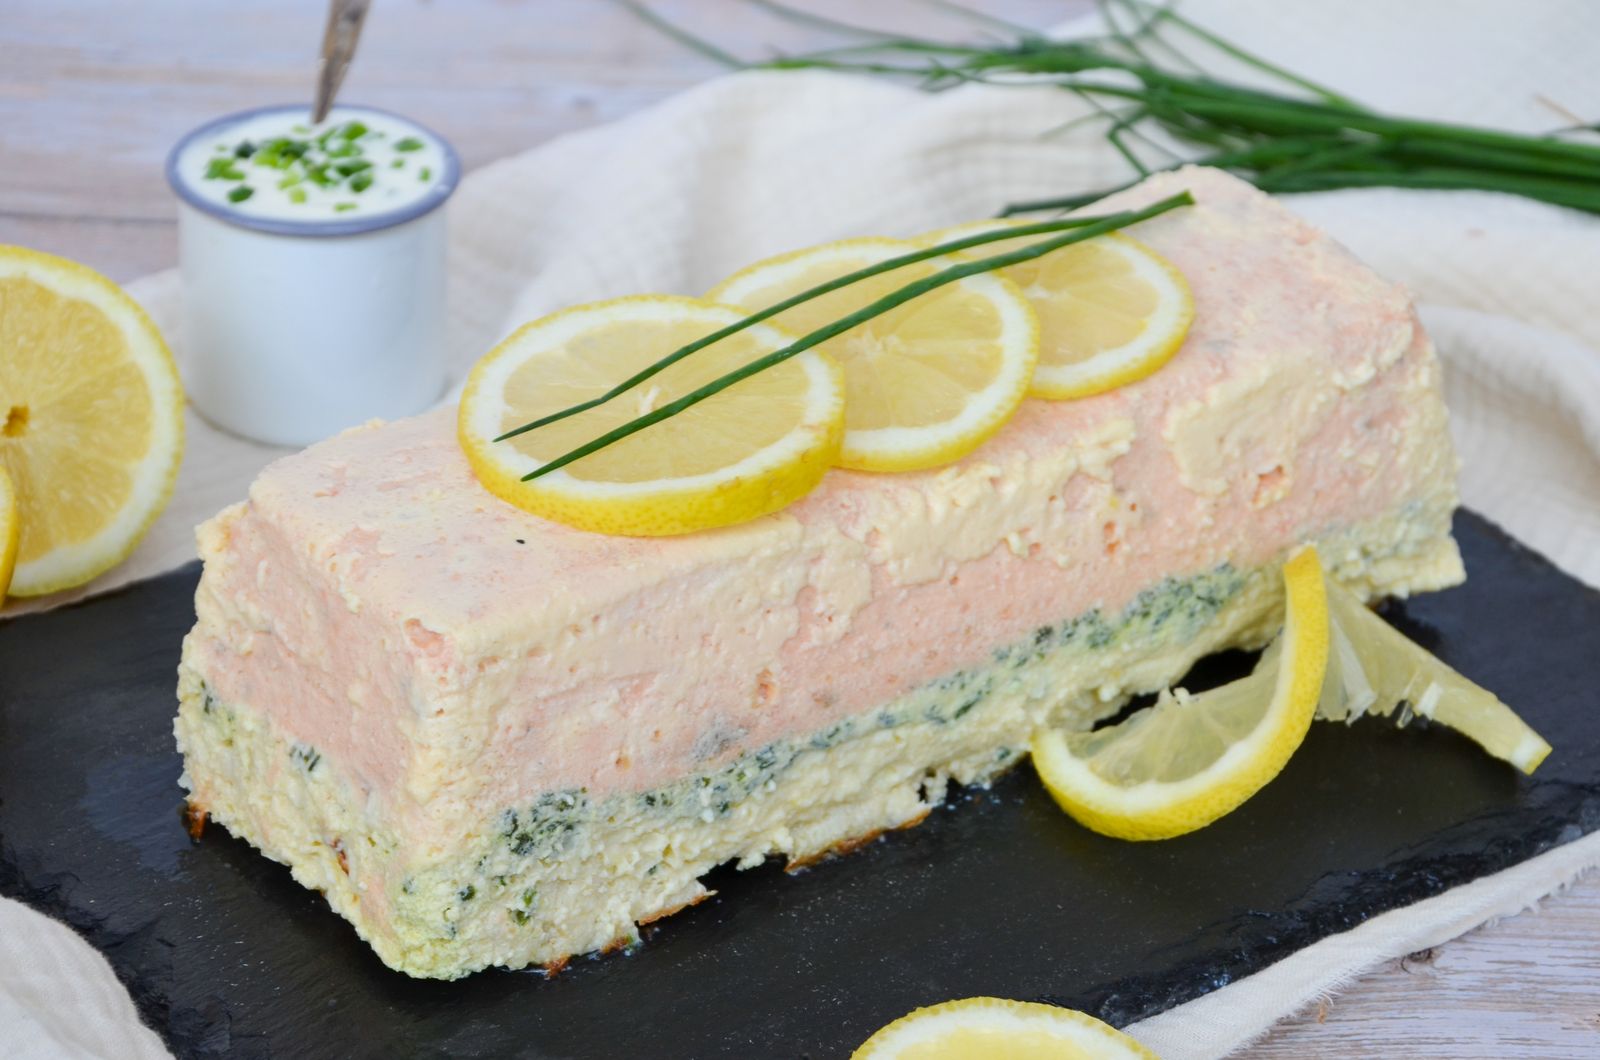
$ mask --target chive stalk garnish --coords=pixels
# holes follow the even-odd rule
[[[517,427],[495,438],[495,442],[504,441],[607,403],[696,352],[803,303],[866,279],[933,258],[998,241],[1055,233],[1131,216],[1125,212],[1111,215],[1068,218],[1023,225],[1002,226],[991,232],[980,233],[903,254],[845,274],[807,289],[681,347],[642,369],[601,395]]]
[[[1188,192],[1181,192],[1143,209],[1110,215],[1062,234],[1015,250],[955,265],[910,283],[802,337],[795,342],[763,356],[559,456],[522,477],[522,481],[532,481],[698,404],[744,379],[790,359],[854,327],[933,290],[968,277],[1032,260],[1051,252],[1149,219],[1194,201]],[[1006,230],[1004,236],[1015,239],[1017,230]]]
[[[247,185],[242,185],[233,188],[228,192],[227,197],[230,202],[237,203],[242,202],[250,198],[254,193],[254,189]]]
[[[1571,123],[1540,136],[1379,113],[1239,47],[1163,5],[1144,0],[1098,0],[1107,31],[1102,37],[1057,40],[1014,26],[1002,43],[962,44],[892,34],[806,14],[773,0],[746,1],[778,16],[823,27],[854,39],[845,46],[749,64],[667,21],[636,0],[616,0],[654,26],[720,63],[737,68],[826,69],[913,80],[930,91],[970,82],[1004,85],[1056,84],[1096,108],[1086,119],[1105,122],[1104,138],[1129,164],[1136,179],[1191,163],[1223,168],[1273,194],[1378,186],[1493,191],[1600,214],[1600,145],[1569,139],[1571,133],[1600,131],[1600,123]],[[1194,42],[1280,83],[1282,91],[1250,87],[1211,76],[1181,45]],[[1005,214],[1084,206],[1118,189],[1111,188],[1010,205]],[[976,12],[966,12],[992,32],[998,23]]]

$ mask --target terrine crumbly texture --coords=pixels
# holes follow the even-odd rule
[[[1030,400],[990,443],[947,469],[890,475],[832,471],[816,492],[780,514],[723,530],[665,539],[608,538],[545,522],[501,502],[476,485],[455,443],[452,411],[350,431],[268,468],[238,504],[200,528],[205,569],[180,669],[178,732],[192,804],[321,890],[389,965],[416,976],[455,977],[486,966],[544,964],[637,939],[637,926],[704,897],[699,877],[718,863],[807,858],[922,818],[952,780],[980,783],[1015,762],[1039,725],[1085,726],[1182,675],[1201,654],[1265,642],[1277,629],[1278,563],[1297,543],[1316,541],[1330,573],[1369,597],[1441,588],[1463,576],[1449,529],[1457,492],[1435,355],[1404,292],[1374,275],[1323,234],[1245,184],[1212,170],[1189,169],[1153,178],[1095,208],[1132,208],[1187,187],[1198,201],[1133,231],[1185,272],[1196,300],[1195,322],[1181,352],[1150,379],[1074,403]]]

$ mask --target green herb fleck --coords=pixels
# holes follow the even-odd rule
[[[341,202],[334,205],[335,212],[348,212],[357,209],[357,204],[353,202]]]
[[[457,896],[460,900],[465,901],[471,900],[475,897],[476,893],[475,885],[470,884],[458,891]]]
[[[345,124],[341,129],[339,135],[346,140],[353,140],[365,135],[369,131],[367,126],[359,121],[352,121]]]
[[[204,175],[204,179],[245,180],[245,174],[237,168],[232,157],[223,157],[209,159]]]
[[[311,133],[311,128],[304,124],[296,124],[291,127],[291,131],[298,134],[305,135]]]
[[[296,187],[289,190],[288,195],[289,200],[295,204],[304,204],[307,200],[307,194],[304,188]]]
[[[231,203],[239,203],[249,199],[254,193],[253,188],[247,185],[242,185],[229,190],[227,197]]]
[[[404,152],[412,152],[420,150],[425,146],[421,140],[415,137],[406,137],[396,142],[394,146],[396,150]]]
[[[419,170],[419,180],[425,182],[431,180],[431,168],[424,166]]]
[[[396,158],[391,163],[391,169],[402,169],[405,167],[407,160],[403,158]]]
[[[352,192],[361,193],[373,184],[373,178],[370,173],[363,172],[357,174],[351,179],[350,186]]]
[[[241,158],[250,158],[256,151],[256,145],[250,141],[246,140],[240,142],[235,148],[233,152],[236,157]]]

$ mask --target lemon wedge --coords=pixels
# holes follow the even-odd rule
[[[1235,809],[1277,775],[1303,741],[1313,719],[1324,679],[1329,643],[1327,603],[1322,570],[1314,548],[1301,549],[1285,563],[1282,571],[1287,605],[1284,632],[1265,650],[1251,675],[1199,694],[1165,691],[1155,705],[1112,727],[1073,734],[1049,728],[1034,735],[1031,747],[1033,764],[1053,798],[1076,820],[1095,831],[1119,838],[1141,840],[1169,838],[1201,828]]]
[[[1040,321],[1039,355],[1030,390],[1033,396],[1059,400],[1086,397],[1132,383],[1157,371],[1179,350],[1193,320],[1193,300],[1184,275],[1166,259],[1134,238],[1111,232],[1000,271],[1020,287],[1031,303]],[[1016,221],[994,220],[976,222],[927,234],[917,241],[929,246],[1020,224]],[[1036,236],[985,244],[958,253],[958,257],[976,259],[1014,250],[1050,237]]]
[[[1318,711],[1319,718],[1351,722],[1364,715],[1392,715],[1403,701],[1408,707],[1399,719],[1403,725],[1416,715],[1461,732],[1493,755],[1531,774],[1550,752],[1552,747],[1495,695],[1468,680],[1368,609],[1351,591],[1330,580],[1327,589],[1331,637],[1327,677]]]
[[[184,397],[174,363],[157,329],[138,305],[110,280],[75,262],[19,247],[0,246],[0,466],[11,476],[21,528],[10,593],[21,596],[38,595],[82,584],[118,563],[131,552],[170,497],[182,453]]]
[[[505,441],[493,441],[507,430],[598,396],[678,348],[740,320],[743,314],[724,306],[684,297],[641,296],[577,306],[525,325],[482,358],[470,372],[459,407],[458,439],[479,482],[501,498],[534,514],[586,530],[640,536],[680,534],[745,521],[782,508],[813,489],[836,456],[844,422],[844,388],[838,367],[814,350],[766,369],[683,411],[538,479],[522,481],[523,475],[583,444],[795,340],[778,327],[760,324],[706,347],[611,402]]]
[[[1037,354],[1038,325],[1028,302],[1013,283],[993,274],[979,274],[933,290],[817,346],[843,367],[846,387],[846,429],[838,462],[841,466],[868,471],[905,471],[948,464],[978,447],[1004,424],[1027,393]],[[731,276],[706,294],[708,299],[753,311],[763,309],[813,286],[917,249],[912,242],[888,239],[857,239],[822,245],[762,261]],[[912,282],[952,266],[953,259],[935,258],[857,282],[780,313],[773,321],[801,336],[832,322]]]
[[[852,1054],[851,1060],[1101,1060],[1156,1060],[1155,1054],[1129,1036],[1080,1011],[1050,1005],[984,997],[956,1000],[918,1009],[882,1028]]]
[[[19,543],[20,521],[15,492],[8,472],[0,465],[0,603],[4,602],[10,585]]]

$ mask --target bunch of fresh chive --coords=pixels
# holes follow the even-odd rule
[[[1090,102],[1110,144],[1125,158],[1138,178],[1189,162],[1226,169],[1273,194],[1381,186],[1502,192],[1600,214],[1600,145],[1572,139],[1598,126],[1576,122],[1543,135],[1527,135],[1377,113],[1234,45],[1179,15],[1170,5],[1141,0],[1099,0],[1107,34],[1090,39],[1054,40],[942,0],[927,2],[999,28],[1011,38],[1000,43],[961,44],[879,32],[800,11],[772,0],[745,0],[772,13],[851,37],[855,44],[750,64],[660,18],[639,0],[617,0],[644,19],[726,66],[777,69],[821,68],[913,80],[930,90],[965,83],[1056,85]],[[1209,76],[1174,41],[1175,35],[1211,48],[1280,82],[1281,92],[1250,87]],[[1082,206],[1118,189],[1100,188],[1007,207],[1006,213]]]

